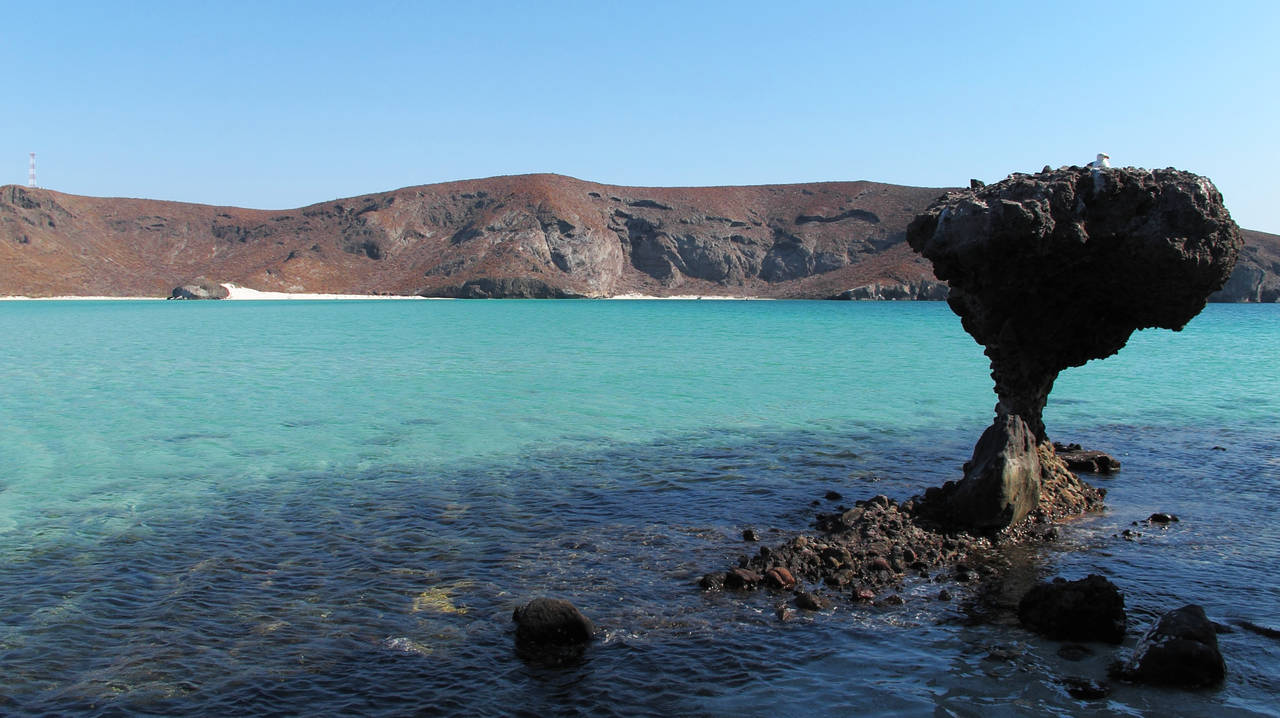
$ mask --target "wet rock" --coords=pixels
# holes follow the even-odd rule
[[[794,587],[797,581],[786,567],[776,566],[767,570],[764,577],[770,587],[786,590]]]
[[[594,631],[593,623],[568,600],[549,598],[537,598],[514,610],[513,619],[516,624],[516,640],[522,647],[530,649],[554,648],[585,645],[591,641]]]
[[[799,608],[810,611],[821,611],[830,607],[830,601],[823,597],[815,593],[809,592],[802,592],[796,596],[795,603]]]
[[[724,584],[726,588],[737,590],[747,590],[756,588],[761,582],[763,578],[761,574],[746,568],[739,567],[729,571],[725,577]]]
[[[1049,443],[1041,415],[1056,377],[1061,370],[1118,352],[1137,328],[1159,327],[1177,330],[1202,310],[1209,295],[1226,284],[1243,241],[1216,188],[1205,178],[1176,170],[1062,168],[1033,175],[1019,173],[993,185],[947,193],[911,222],[907,234],[908,244],[932,262],[936,277],[950,284],[948,302],[968,333],[986,348],[998,398],[995,422],[981,439],[960,486],[943,498],[955,502],[945,514],[953,521],[987,531],[993,522],[1016,523],[1037,503],[1026,433],[1033,445]]]
[[[1151,514],[1146,521],[1150,524],[1159,524],[1166,525],[1173,522],[1178,522],[1179,518],[1175,515],[1161,512]]]
[[[1027,628],[1054,640],[1122,642],[1125,631],[1126,617],[1123,597],[1115,585],[1100,575],[1092,574],[1083,579],[1069,582],[1061,578],[1035,586],[1023,596],[1018,605],[1019,620]]]
[[[1246,630],[1268,638],[1276,639],[1280,639],[1280,630],[1260,625],[1245,619],[1237,619],[1232,623]]]
[[[832,490],[828,490],[824,496],[825,499],[831,501],[839,501],[844,497],[839,493]]]
[[[720,590],[724,588],[725,584],[726,574],[717,572],[704,575],[698,582],[699,587],[708,591]]]
[[[904,605],[906,600],[897,594],[890,594],[877,602],[877,605],[884,607],[895,607]]]
[[[755,542],[759,540],[759,537],[756,531],[753,529],[747,528],[742,533],[742,537],[744,541],[751,542]]]
[[[941,589],[938,593],[936,597],[938,601],[948,601],[952,600],[952,595],[950,591],[946,589]]]
[[[1063,444],[1059,442],[1052,442],[1055,452],[1066,464],[1070,470],[1102,474],[1109,474],[1114,473],[1120,469],[1120,462],[1113,457],[1101,451],[1083,449],[1080,444]]]
[[[1197,605],[1188,605],[1163,615],[1139,642],[1132,657],[1123,668],[1122,674],[1125,679],[1138,682],[1187,688],[1201,688],[1220,684],[1225,676],[1225,663],[1218,647],[1216,633],[1203,608]]]

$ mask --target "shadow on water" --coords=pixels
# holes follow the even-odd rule
[[[285,474],[227,489],[202,505],[141,510],[131,524],[101,527],[84,517],[51,517],[50,526],[78,525],[78,540],[41,540],[38,520],[31,540],[6,547],[0,574],[0,644],[7,676],[0,708],[22,713],[252,714],[305,712],[317,714],[738,714],[849,713],[975,715],[1002,703],[1034,712],[1102,712],[1067,695],[1057,680],[1065,667],[1052,646],[1001,620],[972,621],[959,602],[932,601],[937,589],[926,582],[905,586],[906,605],[895,608],[837,608],[781,623],[774,614],[786,594],[704,594],[693,588],[699,574],[725,567],[756,546],[741,541],[742,528],[755,527],[767,544],[807,529],[827,490],[840,491],[847,502],[881,492],[900,499],[955,476],[973,441],[965,432],[935,432],[924,443],[909,435],[856,426],[846,431],[706,432],[671,435],[646,443],[597,446],[582,440],[532,451],[517,461],[386,467],[361,472]],[[1112,511],[1068,526],[1061,545],[1022,554],[1019,578],[1097,570],[1117,577],[1139,616],[1154,615],[1170,600],[1203,602],[1220,615],[1234,600],[1275,600],[1274,582],[1258,589],[1257,567],[1235,560],[1215,525],[1244,510],[1227,499],[1212,509],[1193,506],[1196,471],[1169,455],[1169,443],[1194,439],[1113,427],[1096,437],[1130,448],[1122,474],[1100,481],[1112,491]],[[556,668],[521,660],[514,652],[510,610],[538,594],[569,598],[597,623],[598,639],[578,662]],[[1263,636],[1243,633],[1223,638],[1236,681],[1220,692],[1187,699],[1135,689],[1118,690],[1120,713],[1174,707],[1185,713],[1249,712],[1248,691],[1274,687],[1275,645]],[[1206,454],[1221,479],[1259,492],[1258,464],[1277,452],[1275,435],[1206,436],[1199,431],[1194,443],[1248,442],[1247,451]],[[1186,535],[1168,533],[1137,543],[1112,536],[1158,501],[1159,508],[1187,513]],[[1277,557],[1274,530],[1243,548],[1256,556]],[[1274,611],[1243,618],[1274,626]],[[1216,598],[1193,595],[1213,584]]]

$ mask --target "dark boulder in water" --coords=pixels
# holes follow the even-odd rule
[[[1203,309],[1209,295],[1225,285],[1243,241],[1216,188],[1204,177],[1173,169],[1149,171],[1133,168],[1093,170],[1071,167],[1031,175],[1018,173],[996,184],[947,193],[911,222],[906,236],[910,246],[932,262],[936,277],[949,283],[948,303],[989,357],[998,398],[996,422],[981,439],[960,486],[946,497],[964,503],[964,510],[944,511],[951,519],[981,530],[1018,523],[1037,504],[1030,486],[1037,483],[1034,446],[1049,442],[1041,415],[1059,371],[1117,353],[1135,330],[1156,327],[1178,330]]]
[[[1123,597],[1116,586],[1103,576],[1094,574],[1076,581],[1067,581],[1061,578],[1035,586],[1023,596],[1018,605],[1018,618],[1025,627],[1049,638],[1057,640],[1120,643],[1125,633],[1126,617]]]
[[[1225,662],[1218,648],[1215,626],[1207,617],[1202,607],[1195,605],[1188,605],[1163,615],[1139,642],[1130,661],[1125,665],[1121,673],[1125,679],[1138,682],[1187,688],[1202,688],[1220,684],[1225,676]]]
[[[556,653],[566,650],[579,650],[591,641],[594,631],[594,624],[570,602],[562,599],[537,598],[515,609],[512,617],[516,625],[516,636],[517,646],[522,652],[533,653],[549,652]]]

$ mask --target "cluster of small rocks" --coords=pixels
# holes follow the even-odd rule
[[[708,574],[699,581],[704,589],[752,590],[762,588],[793,592],[797,608],[820,611],[830,606],[832,598],[845,598],[857,602],[890,605],[903,603],[895,590],[909,576],[926,577],[943,565],[952,567],[952,579],[963,582],[972,579],[980,569],[969,566],[970,559],[991,548],[992,539],[960,533],[947,533],[916,519],[914,499],[901,503],[882,495],[856,503],[853,508],[839,507],[835,513],[819,513],[816,524],[822,535],[793,537],[778,547],[761,546],[754,556],[741,556],[737,566],[726,572]]]
[[[991,535],[977,535],[948,528],[926,509],[949,489],[932,488],[922,496],[900,502],[883,495],[855,502],[854,507],[817,515],[816,527],[821,534],[796,536],[777,547],[761,546],[755,556],[741,556],[737,566],[726,572],[707,574],[699,582],[704,589],[751,590],[761,588],[795,592],[797,606],[816,611],[828,606],[828,594],[860,602],[897,603],[902,601],[895,591],[907,577],[928,577],[946,567],[945,575],[959,583],[969,582],[988,570],[986,556],[996,544],[1014,541],[1051,540],[1056,537],[1055,519],[1101,509],[1105,491],[1091,486],[1071,473],[1048,445],[1041,446],[1042,478],[1039,505],[1024,521]],[[744,531],[746,541],[759,540],[755,530]]]

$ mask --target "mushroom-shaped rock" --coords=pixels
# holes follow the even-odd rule
[[[528,648],[579,646],[590,642],[594,631],[593,623],[568,600],[549,598],[537,598],[514,610],[513,619],[517,626],[516,637],[518,643]]]
[[[936,275],[950,284],[949,305],[961,317],[965,329],[986,347],[1003,410],[1022,416],[1043,441],[1041,410],[1059,371],[1116,353],[1135,329],[1158,327],[1179,330],[1205,306],[1208,295],[1225,285],[1243,241],[1217,190],[1208,179],[1184,171],[1116,168],[1098,172],[1068,168],[1033,175],[1019,174],[983,188],[948,193],[910,223],[907,239],[911,247],[931,261]]]
[[[1173,169],[1150,171],[1132,168],[1087,169],[1074,167],[1012,176],[996,184],[947,193],[911,222],[906,236],[910,246],[932,262],[935,275],[950,285],[948,302],[969,333],[986,348],[998,397],[997,416],[1016,416],[1021,422],[996,420],[1002,437],[982,437],[989,451],[976,452],[965,480],[1001,482],[978,492],[996,496],[1019,494],[1019,484],[1035,483],[1033,474],[1005,471],[1022,460],[1004,447],[1021,444],[1023,422],[1036,444],[1048,441],[1041,414],[1057,375],[1061,370],[1116,353],[1135,330],[1151,327],[1179,330],[1203,308],[1209,295],[1225,285],[1243,241],[1216,188],[1204,177]],[[1009,524],[1023,519],[1025,506],[1015,501],[985,508],[983,516],[1006,513]],[[1004,453],[1006,460],[990,460]]]
[[[1219,650],[1214,626],[1199,605],[1188,605],[1163,615],[1139,642],[1130,661],[1124,666],[1123,677],[1132,681],[1189,688],[1209,687],[1221,683],[1225,676],[1225,663]]]

